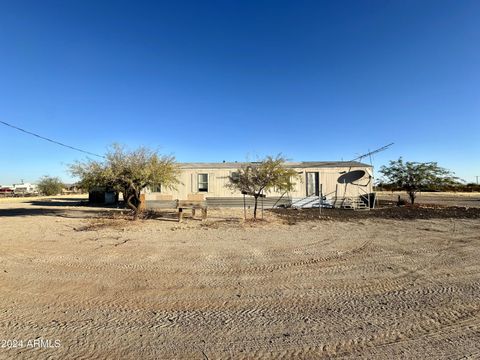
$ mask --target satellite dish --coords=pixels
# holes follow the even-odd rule
[[[340,176],[337,180],[338,183],[352,183],[364,177],[366,173],[364,170],[352,170],[354,171],[347,172]]]

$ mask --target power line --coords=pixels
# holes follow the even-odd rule
[[[36,137],[47,141],[67,148],[87,154],[102,158],[106,158],[104,156],[87,151],[68,145],[49,138],[44,137],[35,133],[31,132],[16,126],[0,120],[0,123],[7,126],[25,133]]]

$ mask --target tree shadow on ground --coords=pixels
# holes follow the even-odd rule
[[[121,212],[116,209],[108,209],[102,210],[96,209],[80,208],[76,209],[46,208],[18,207],[16,208],[6,208],[0,209],[0,217],[10,217],[33,216],[53,216],[69,218],[84,218],[106,217],[110,216],[114,213]]]
[[[141,216],[142,219],[147,220],[156,220],[174,222],[178,222],[178,212],[175,210],[154,210],[150,209],[145,211],[144,211]]]
[[[57,199],[54,199],[50,200],[34,200],[26,202],[28,203],[35,206],[84,206],[88,205],[88,201],[84,201],[76,199],[69,199],[63,200]]]

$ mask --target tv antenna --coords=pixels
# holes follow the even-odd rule
[[[370,165],[373,167],[372,155],[384,151],[390,147],[394,144],[393,142],[372,151],[370,151],[351,160],[352,161],[360,161],[364,158],[369,157],[370,161]],[[345,186],[344,193],[344,199],[346,194],[347,188],[347,180],[353,184],[353,181],[359,179],[360,174],[359,172],[357,177],[356,171],[351,172],[351,166],[349,171],[341,175],[339,179],[344,181]],[[373,173],[369,175],[369,183],[374,181],[374,175]],[[375,207],[375,203],[377,199],[376,195],[373,200],[373,207]],[[370,209],[370,199],[370,195],[368,195],[368,206]]]
[[[395,144],[393,142],[384,146],[369,152],[365,154],[359,156],[354,159],[350,160],[353,161],[359,161],[364,158],[366,157],[370,157],[370,161],[371,161],[371,157],[372,155],[383,151],[387,149],[391,146]]]

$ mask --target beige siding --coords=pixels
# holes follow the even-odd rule
[[[178,185],[176,190],[162,188],[162,193],[150,193],[147,191],[146,198],[149,200],[162,200],[177,199],[184,200],[196,198],[197,199],[209,197],[238,197],[243,196],[238,192],[234,192],[226,187],[228,179],[232,172],[236,171],[236,168],[226,169],[206,169],[183,169],[180,178],[181,184]],[[372,169],[368,167],[340,167],[300,168],[296,169],[300,176],[296,181],[295,189],[287,195],[293,198],[306,197],[306,172],[319,172],[319,181],[322,186],[322,191],[324,195],[332,195],[337,191],[339,197],[348,196],[355,196],[367,192],[372,192],[372,181],[369,182],[368,175],[372,173]],[[367,175],[356,183],[368,185],[364,187],[359,187],[349,184],[345,185],[336,183],[338,178],[343,171],[365,170]],[[208,174],[208,192],[198,192],[198,175],[203,173]],[[269,192],[266,196],[278,196],[282,195],[281,193]]]

